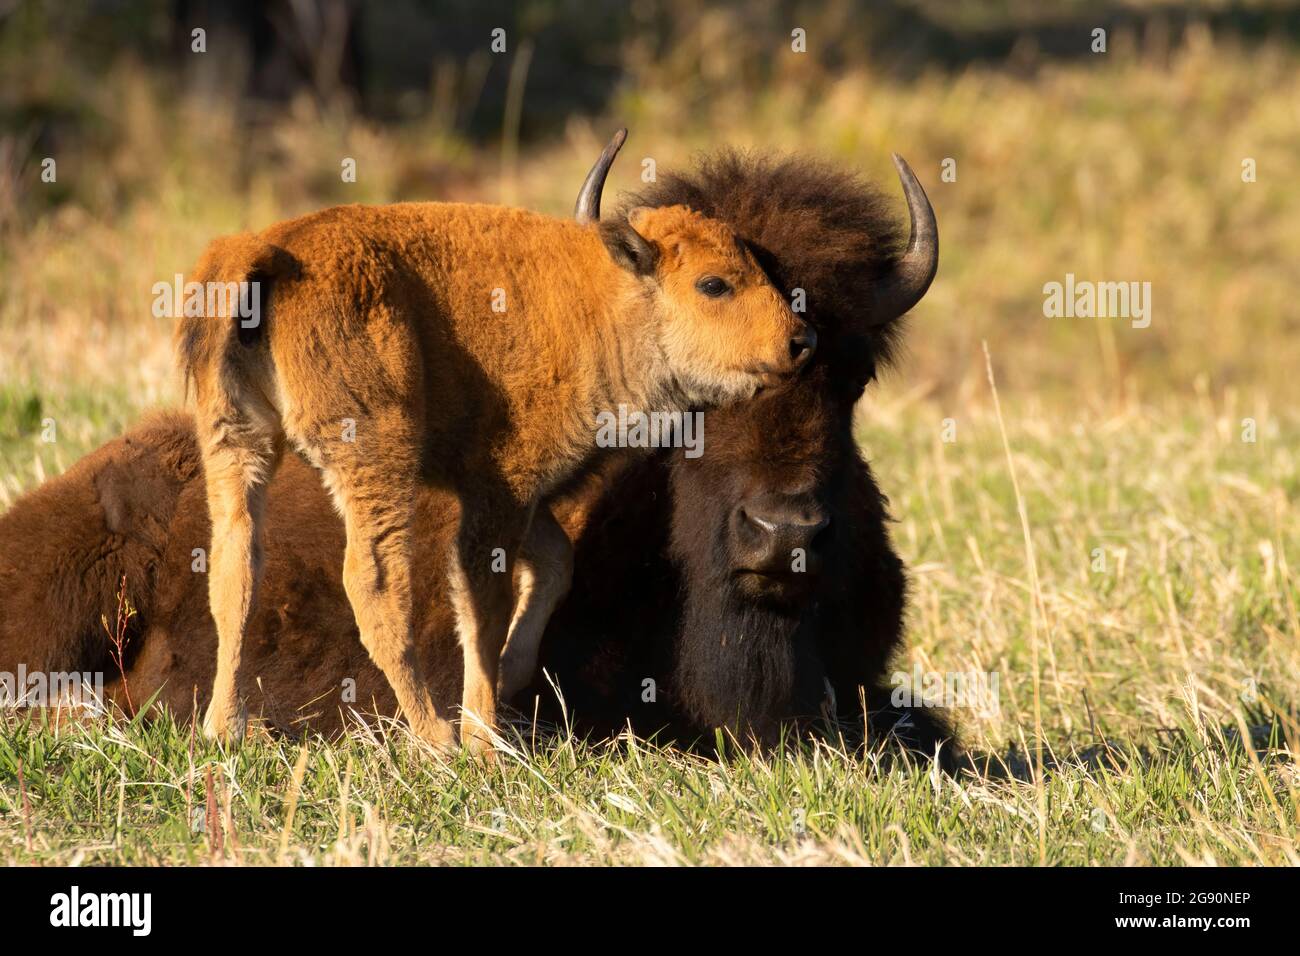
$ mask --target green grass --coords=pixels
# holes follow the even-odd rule
[[[814,744],[774,759],[736,753],[708,761],[630,740],[591,746],[562,738],[532,747],[517,739],[494,769],[464,758],[445,761],[424,751],[401,730],[331,743],[252,739],[233,753],[218,750],[169,719],[149,724],[114,723],[52,731],[32,721],[11,721],[0,739],[0,842],[5,862],[73,864],[472,863],[577,864],[833,863],[1060,864],[1295,863],[1294,800],[1287,792],[1287,766],[1278,758],[1259,760],[1214,733],[1170,733],[1151,755],[1116,751],[1109,762],[1065,761],[1043,784],[1045,852],[1039,850],[1038,790],[1032,780],[947,779],[923,766],[900,766]],[[17,760],[22,759],[25,797],[17,785]]]
[[[899,669],[997,672],[1002,696],[999,712],[955,711],[963,739],[991,772],[947,780],[926,764],[904,765],[811,743],[768,758],[731,749],[718,761],[629,741],[594,745],[517,728],[497,768],[432,755],[397,728],[304,744],[259,733],[234,752],[219,750],[168,717],[149,724],[110,717],[54,728],[33,714],[8,714],[0,725],[0,861],[81,863],[813,863],[1296,864],[1300,797],[1294,704],[1300,697],[1295,582],[1286,557],[1296,552],[1300,529],[1292,508],[1300,423],[1291,417],[1261,422],[1256,444],[1239,441],[1238,412],[1209,404],[1176,410],[1131,407],[1107,416],[1005,412],[1042,600],[1035,603],[1016,499],[995,416],[982,398],[958,409],[890,401],[888,386],[863,407],[861,437],[893,502],[896,541],[913,571],[910,643]],[[215,850],[208,810],[208,771],[223,836]],[[1035,773],[1035,728],[1041,726],[1047,773]],[[957,441],[940,441],[944,417],[957,417]],[[1093,571],[1092,547],[1107,547],[1106,571]],[[292,780],[304,745],[306,756],[300,788]],[[1244,727],[1257,747],[1240,747]]]

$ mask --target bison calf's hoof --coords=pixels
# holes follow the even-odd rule
[[[246,706],[241,703],[233,706],[218,707],[214,704],[208,708],[203,723],[203,733],[206,738],[223,743],[238,743],[246,736],[248,725],[248,712]]]
[[[495,764],[497,759],[495,746],[491,732],[477,723],[472,724],[466,723],[462,725],[462,742],[468,753],[488,765]]]
[[[416,738],[428,744],[441,754],[449,755],[455,752],[459,745],[455,728],[450,721],[435,717],[418,718],[406,715],[409,727]]]
[[[524,660],[520,655],[512,655],[508,652],[502,656],[499,671],[497,694],[499,700],[508,700],[527,687],[532,678],[535,665],[535,656]]]

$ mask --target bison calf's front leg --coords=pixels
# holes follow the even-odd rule
[[[499,698],[509,700],[532,680],[543,635],[552,613],[569,592],[573,574],[573,547],[568,537],[547,506],[543,505],[537,509],[521,548],[516,568],[514,609],[506,645],[501,656],[498,689]]]
[[[465,663],[461,721],[461,742],[480,753],[490,753],[496,725],[497,691],[500,657],[508,635],[513,607],[512,583],[516,555],[531,518],[526,508],[462,498],[461,526],[450,563],[450,591]]]

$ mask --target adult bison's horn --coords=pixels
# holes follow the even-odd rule
[[[577,222],[585,224],[597,222],[600,217],[600,205],[603,188],[609,171],[627,136],[627,128],[621,128],[614,135],[586,176],[575,203],[574,216]]]
[[[917,304],[927,291],[936,274],[938,262],[938,235],[935,214],[926,194],[909,165],[902,157],[895,152],[892,157],[900,178],[910,214],[910,238],[904,253],[897,263],[895,269],[876,286],[872,311],[873,321],[878,324],[889,321],[905,313]]]

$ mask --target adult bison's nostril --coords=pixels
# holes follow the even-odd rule
[[[802,331],[791,338],[789,342],[789,354],[792,370],[797,370],[805,365],[811,358],[816,349],[817,337],[815,330],[810,326],[805,325]]]
[[[830,524],[830,517],[820,512],[812,514],[781,511],[766,511],[742,507],[741,511],[744,518],[759,529],[763,534],[788,540],[797,547],[808,544]]]
[[[742,569],[762,573],[786,573],[794,570],[797,548],[802,554],[803,560],[799,567],[807,567],[807,561],[816,546],[816,539],[830,524],[830,515],[816,502],[798,502],[776,499],[768,501],[750,501],[737,507],[736,513],[738,529],[737,544],[738,563]]]

